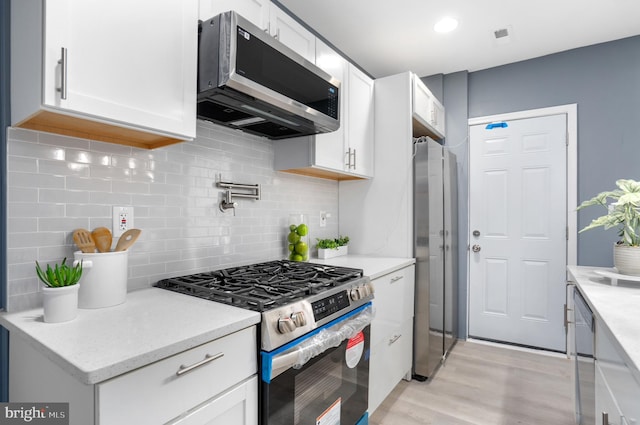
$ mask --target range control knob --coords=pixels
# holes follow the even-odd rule
[[[296,325],[293,320],[289,317],[283,317],[279,319],[278,320],[277,325],[278,331],[282,334],[293,332],[296,328]]]
[[[359,286],[351,289],[350,293],[350,297],[352,301],[357,301],[361,299],[366,296],[366,292],[364,288]]]
[[[307,324],[306,318],[303,311],[297,311],[299,312],[294,312],[288,317],[281,317],[277,323],[278,331],[283,334],[293,332],[296,328],[304,326]]]
[[[306,325],[307,323],[305,316],[303,311],[300,311],[292,313],[290,317],[296,326],[297,327],[301,327]]]
[[[365,285],[355,287],[351,289],[349,294],[352,301],[357,301],[363,298],[371,296],[373,293],[373,287],[369,284],[363,284]]]

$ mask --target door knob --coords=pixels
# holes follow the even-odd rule
[[[481,246],[476,244],[472,246],[472,251],[477,253],[478,252],[481,250]]]

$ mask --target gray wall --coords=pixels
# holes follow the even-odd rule
[[[578,49],[469,74],[469,117],[477,117],[501,113],[574,103],[578,104],[578,201],[587,199],[602,191],[614,188],[616,180],[622,178],[640,179],[640,84],[640,36]],[[597,229],[580,234],[578,240],[578,265],[612,266],[612,251],[611,246],[617,237],[616,232],[611,230],[607,232]],[[603,210],[590,209],[579,212],[578,225],[581,229],[595,217],[602,214]]]
[[[458,158],[460,188],[459,193],[460,254],[459,277],[460,311],[460,337],[466,337],[466,285],[467,275],[466,252],[468,201],[468,157],[467,118],[576,103],[578,108],[578,201],[587,199],[602,191],[614,188],[616,180],[622,178],[640,179],[640,53],[640,36],[629,38],[568,51],[552,55],[471,73],[459,73],[422,78],[438,98],[443,99],[447,114],[447,134],[446,145],[451,146]],[[612,266],[612,245],[617,238],[616,232],[597,229],[578,235],[578,265]],[[582,228],[603,211],[594,208],[578,212],[578,227]]]

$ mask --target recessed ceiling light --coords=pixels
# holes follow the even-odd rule
[[[444,17],[434,25],[434,31],[441,33],[451,32],[452,31],[457,28],[459,22],[455,19],[450,17]]]

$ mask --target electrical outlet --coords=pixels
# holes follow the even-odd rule
[[[322,227],[326,227],[328,214],[324,211],[320,211],[320,222],[319,226]]]
[[[133,207],[118,206],[114,206],[112,215],[113,225],[112,231],[113,237],[118,237],[122,235],[125,231],[134,228],[134,216]]]

